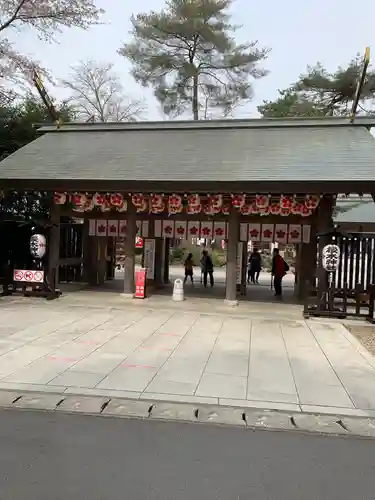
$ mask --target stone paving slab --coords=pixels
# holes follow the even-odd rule
[[[0,303],[2,318],[0,333],[0,389],[106,397],[128,397],[139,400],[172,401],[184,403],[281,410],[297,413],[308,412],[367,417],[375,416],[375,365],[373,359],[340,323],[327,321],[280,320],[228,314],[213,314],[187,310],[157,310],[125,304],[123,310],[72,306],[63,301],[47,302],[42,301],[21,302]]]

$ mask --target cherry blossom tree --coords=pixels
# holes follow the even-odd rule
[[[47,74],[37,62],[25,55],[19,53],[9,39],[11,31],[16,32],[29,28],[34,29],[40,39],[50,42],[55,40],[54,36],[64,28],[77,27],[85,29],[94,24],[98,24],[103,10],[96,7],[95,0],[0,0],[0,104],[5,104],[14,97],[15,93],[6,88],[6,83],[19,83],[30,77],[32,69],[37,69],[41,73]]]

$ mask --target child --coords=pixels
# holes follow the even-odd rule
[[[194,265],[192,257],[192,253],[189,253],[186,260],[185,261],[184,265],[185,269],[185,273],[184,284],[187,282],[187,278],[190,277],[191,282],[193,285],[193,269]]]

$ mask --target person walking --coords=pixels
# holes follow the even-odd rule
[[[208,276],[209,276],[210,282],[210,286],[212,287],[214,286],[213,267],[213,263],[211,258],[206,250],[205,249],[202,253],[201,264],[201,268],[203,275],[203,281],[204,287],[207,287]]]
[[[251,283],[250,282],[259,284],[259,276],[261,269],[261,256],[257,248],[254,248],[254,249],[249,258],[248,266],[248,276],[247,283]]]
[[[194,266],[193,257],[192,253],[189,253],[184,263],[185,272],[184,285],[187,281],[188,277],[190,277],[191,283],[194,284],[193,279],[193,270]]]
[[[271,271],[273,278],[273,283],[276,297],[282,297],[282,280],[284,276],[285,276],[289,269],[288,265],[279,253],[279,249],[275,248],[273,252],[272,267]]]

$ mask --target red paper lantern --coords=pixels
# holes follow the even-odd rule
[[[237,195],[232,194],[232,206],[239,209],[244,205],[246,200],[246,196],[242,194],[235,194]]]
[[[100,193],[95,193],[92,198],[94,206],[98,207],[102,207],[106,202],[107,199],[105,195]]]
[[[170,214],[174,214],[181,213],[183,208],[181,196],[174,194],[170,196],[169,195],[168,204],[168,210]]]
[[[222,207],[222,213],[225,215],[229,215],[230,213],[231,207],[229,203],[224,203]]]
[[[244,215],[250,215],[252,212],[252,205],[248,204],[244,204],[240,209],[241,214]]]
[[[268,195],[258,195],[257,193],[255,201],[256,205],[259,209],[264,209],[269,206],[269,199]]]
[[[112,206],[117,207],[121,207],[123,203],[123,196],[119,193],[115,193],[110,195],[110,202]]]
[[[59,193],[55,192],[54,195],[54,203],[57,205],[63,205],[66,203],[67,197],[65,193]]]
[[[295,215],[300,215],[301,213],[302,204],[297,202],[294,202],[291,208],[291,213]]]
[[[124,199],[121,205],[121,206],[116,207],[118,212],[123,212],[127,211],[127,201],[125,200]]]
[[[280,203],[271,203],[270,207],[269,208],[271,214],[274,215],[279,215],[281,211],[281,208]]]
[[[132,195],[132,202],[135,208],[142,208],[145,198],[143,194],[139,193],[137,194]]]
[[[289,211],[292,207],[294,202],[294,199],[291,197],[282,195],[280,199],[280,205],[282,209],[289,209]]]
[[[301,209],[300,213],[303,217],[307,217],[311,215],[312,215],[312,210],[311,210],[304,205],[301,205]]]
[[[83,208],[87,200],[87,196],[81,193],[76,193],[71,196],[71,201],[73,205],[77,208]]]
[[[281,208],[280,215],[283,216],[289,216],[291,212],[290,208]]]
[[[305,207],[311,210],[315,210],[318,206],[320,201],[320,197],[317,195],[306,195],[305,200]]]

